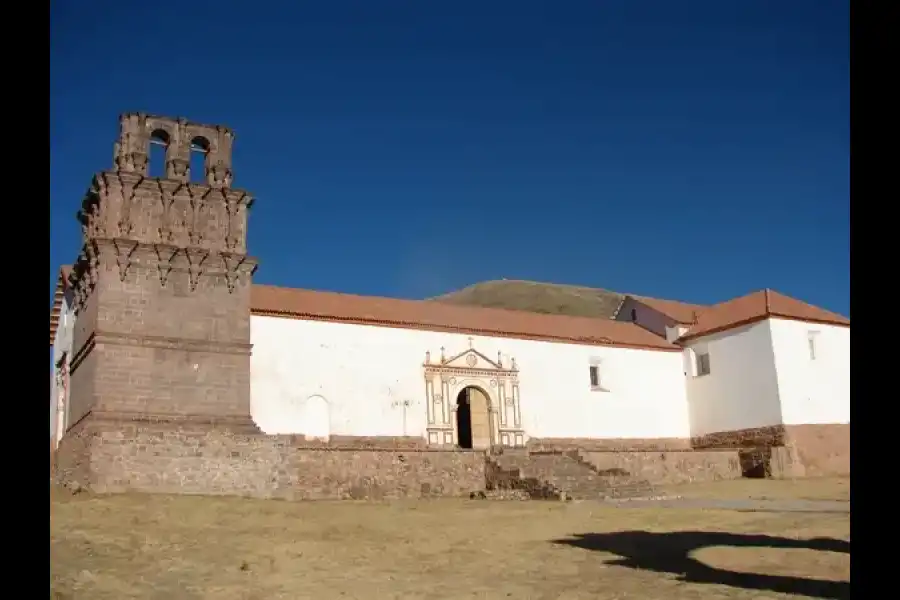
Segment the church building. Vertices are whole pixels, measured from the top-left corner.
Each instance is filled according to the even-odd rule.
[[[381,298],[252,284],[257,262],[247,253],[247,212],[253,202],[248,192],[232,188],[231,147],[234,137],[229,129],[142,114],[123,114],[113,169],[96,174],[79,213],[84,243],[77,261],[60,269],[49,334],[54,360],[50,401],[51,449],[93,423],[106,432],[145,423],[185,429],[212,428],[251,436],[298,440],[323,447],[350,445],[454,451],[545,447],[614,450],[673,450],[794,444],[811,460],[849,466],[850,319],[767,289],[709,307],[624,294],[608,318],[539,313],[426,300]],[[147,164],[152,143],[166,148],[165,177],[149,178]],[[190,153],[201,152],[205,161],[201,182],[190,180]]]

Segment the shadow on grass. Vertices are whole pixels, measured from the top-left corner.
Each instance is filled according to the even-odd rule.
[[[660,533],[641,531],[580,534],[567,539],[554,540],[553,543],[615,554],[623,558],[608,560],[607,564],[642,570],[677,574],[683,582],[702,584],[721,584],[739,588],[838,600],[850,598],[850,583],[788,576],[736,572],[708,566],[692,557],[691,553],[706,547],[719,546],[800,549],[846,553],[850,554],[850,542],[828,538],[801,540],[762,535],[748,535],[719,532],[699,532],[691,531]]]

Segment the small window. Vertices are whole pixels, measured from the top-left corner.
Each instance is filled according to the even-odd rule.
[[[696,356],[696,366],[697,376],[704,376],[710,374],[710,358],[708,353],[698,353]]]
[[[637,314],[636,309],[631,309],[631,313],[630,314],[632,323],[637,321]]]
[[[809,360],[813,361],[817,360],[817,338],[818,332],[808,332],[808,344]]]
[[[599,364],[592,364],[589,368],[590,386],[593,391],[607,391],[603,386],[601,374],[601,369]]]

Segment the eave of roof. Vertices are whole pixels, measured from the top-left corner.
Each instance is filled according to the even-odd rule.
[[[770,289],[764,289],[711,307],[699,315],[696,323],[676,341],[680,344],[706,336],[758,322],[770,318],[778,318],[820,324],[850,327],[850,320],[843,316],[809,304]]]
[[[424,330],[464,333],[494,337],[504,337],[566,343],[609,346],[667,351],[680,351],[678,347],[655,335],[631,323],[598,318],[551,315],[512,310],[448,304],[426,301],[373,297],[259,285],[254,285],[251,294],[251,310],[254,315]]]

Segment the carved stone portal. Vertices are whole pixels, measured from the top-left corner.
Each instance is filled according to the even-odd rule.
[[[464,425],[469,427],[469,431],[463,433],[471,438],[462,440],[477,449],[493,446],[521,447],[526,443],[520,413],[518,371],[514,359],[506,367],[498,354],[496,362],[474,349],[470,338],[470,348],[447,359],[444,348],[440,349],[440,360],[433,363],[430,351],[426,353],[424,368],[427,417],[427,439],[430,446],[469,446],[460,442],[460,418],[468,419]]]
[[[54,416],[56,420],[55,429],[54,446],[58,447],[67,427],[69,378],[67,353],[64,353],[56,365],[56,413]]]

